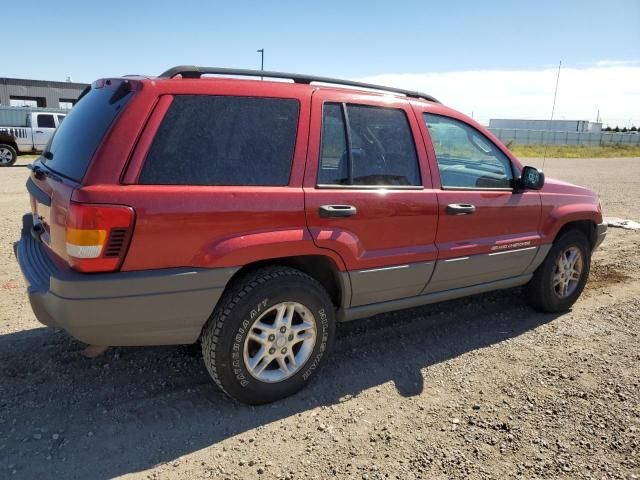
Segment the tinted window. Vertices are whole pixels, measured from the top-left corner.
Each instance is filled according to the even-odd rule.
[[[440,174],[441,182],[443,187],[481,188],[511,188],[513,176],[510,161],[489,139],[472,127],[460,121],[440,115],[424,114],[424,118],[435,150]]]
[[[37,114],[37,119],[38,127],[41,128],[55,128],[55,124],[54,117],[53,115],[43,114],[39,114],[38,116]]]
[[[397,109],[355,105],[345,105],[350,129],[346,130],[340,104],[326,104],[323,113],[323,128],[322,147],[318,180],[319,184],[400,186],[421,185],[417,156],[409,124],[404,111]],[[350,141],[351,147],[351,155],[349,155],[347,145]]]
[[[101,141],[117,114],[121,111],[132,96],[131,93],[117,97],[115,103],[109,103],[117,86],[115,82],[111,87],[93,88],[85,95],[69,113],[57,129],[47,149],[52,155],[52,160],[42,160],[47,166],[61,174],[77,181],[81,181],[90,162]]]
[[[295,142],[299,106],[297,100],[244,97],[183,95],[175,97],[160,127],[151,147],[139,180],[142,184],[238,185],[260,185],[271,186],[288,184]]]
[[[321,149],[320,166],[318,180],[318,184],[331,184],[348,183],[348,172],[341,172],[339,168],[343,159],[342,165],[343,169],[347,169],[346,158],[347,150],[345,126],[341,104],[325,104],[323,108],[322,143]]]
[[[65,117],[64,115],[60,115],[56,116],[58,117],[58,123],[61,124]]]

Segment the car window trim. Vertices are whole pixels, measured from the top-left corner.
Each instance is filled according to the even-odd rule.
[[[347,159],[348,163],[347,168],[349,184],[353,186],[353,161],[352,140],[351,129],[349,120],[349,116],[346,103],[342,102],[341,105],[344,127],[347,150]],[[323,110],[323,116],[324,114],[324,108]],[[324,126],[324,120],[323,122],[323,128]]]
[[[467,126],[477,133],[490,144],[493,148],[507,159],[512,176],[510,180],[513,185],[510,187],[467,187],[445,186],[442,184],[442,180],[439,169],[437,169],[440,182],[440,186],[441,190],[460,190],[467,191],[471,190],[488,191],[514,191],[515,189],[516,172],[514,169],[513,163],[509,157],[488,137],[481,132],[475,127],[464,121],[450,116],[438,113],[434,113],[423,111],[422,114],[422,120],[424,123],[426,128],[426,132],[430,139],[434,156],[436,160],[436,165],[439,167],[438,158],[433,141],[426,118],[426,115],[431,115],[441,117],[461,123]]]
[[[338,189],[351,190],[355,189],[378,190],[423,190],[426,188],[422,185],[357,185],[349,185],[327,184],[316,184],[316,189]]]
[[[489,187],[447,187],[441,186],[441,190],[462,191],[507,191],[511,192],[514,191],[514,187],[494,187],[496,188]]]

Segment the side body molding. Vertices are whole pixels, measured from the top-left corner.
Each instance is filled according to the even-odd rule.
[[[431,293],[504,279],[523,274],[536,257],[539,250],[539,246],[530,247],[454,258],[438,260],[431,280],[422,293]]]
[[[420,293],[431,276],[436,262],[421,262],[415,263],[349,272],[352,286],[352,297],[351,306],[358,306],[413,296]]]

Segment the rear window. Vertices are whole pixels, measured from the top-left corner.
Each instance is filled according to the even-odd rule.
[[[83,96],[60,124],[46,150],[51,153],[49,161],[41,157],[46,166],[60,174],[78,182],[82,179],[92,158],[104,136],[115,118],[131,98],[132,94],[116,89],[113,83],[110,87],[92,88],[87,94]]]
[[[55,124],[54,117],[52,114],[39,114],[37,117],[37,123],[39,128],[55,128]]]
[[[251,97],[181,95],[175,97],[157,133],[149,152],[139,179],[140,184],[207,185],[244,185],[281,186],[288,185],[295,143],[299,109],[298,100]]]

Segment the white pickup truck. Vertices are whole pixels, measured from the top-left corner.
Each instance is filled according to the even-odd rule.
[[[17,113],[15,108],[2,108],[0,112],[0,167],[13,165],[20,154],[30,154],[41,153],[45,148],[57,127],[65,118],[66,113],[30,110]]]

